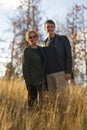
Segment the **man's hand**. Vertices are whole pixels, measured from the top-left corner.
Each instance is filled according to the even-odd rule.
[[[72,79],[71,78],[71,74],[65,74],[65,76],[66,80]]]

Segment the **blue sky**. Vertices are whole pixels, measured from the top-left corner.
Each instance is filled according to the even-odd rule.
[[[50,18],[54,18],[54,19],[58,18],[62,20],[66,14],[68,11],[69,13],[69,11],[72,7],[72,6],[76,4],[79,5],[84,4],[86,7],[87,3],[87,0],[43,0],[43,4],[42,5],[43,9],[45,9],[46,14],[45,19],[46,17]]]
[[[45,12],[43,16],[44,16],[43,19],[44,20],[48,18],[58,19],[59,18],[61,20],[63,20],[65,15],[66,15],[67,11],[68,13],[69,11],[72,7],[72,6],[76,4],[80,5],[82,4],[87,5],[87,0],[42,0],[42,5],[41,7],[44,12]],[[17,5],[19,0],[15,0],[11,2],[11,0],[0,0],[0,5],[1,3],[0,10],[0,35],[1,37],[1,32],[2,32],[7,28],[8,24],[7,16],[8,17],[9,17],[13,11],[13,9],[15,9]]]
[[[70,11],[73,5],[77,4],[80,5],[82,4],[87,5],[87,0],[42,0],[42,4],[41,7],[44,12],[42,18],[43,16],[43,20],[44,22],[47,18],[57,20],[55,19],[59,19],[60,21],[64,20],[64,18],[66,14],[66,13]],[[0,5],[1,3],[0,10],[0,37],[2,36],[2,32],[4,32],[7,28],[9,24],[8,23],[7,17],[9,17],[12,13],[13,11],[16,7],[19,0],[15,0],[11,2],[11,0],[0,0]]]

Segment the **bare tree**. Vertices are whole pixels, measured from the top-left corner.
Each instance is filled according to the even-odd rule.
[[[75,71],[76,75],[78,75],[78,72],[81,76],[82,78],[86,72],[86,76],[87,74],[87,56],[86,58],[87,52],[87,48],[86,50],[87,46],[86,37],[86,32],[85,30],[87,29],[85,25],[85,18],[86,8],[85,11],[83,5],[80,6],[76,5],[75,5],[70,13],[67,14],[67,24],[68,34],[70,38],[72,44],[73,60],[73,64]],[[86,71],[84,73],[84,67],[81,66],[84,66],[83,61],[85,60]]]
[[[27,44],[26,40],[25,39],[25,35],[27,30],[31,28],[34,28],[39,32],[40,23],[41,19],[40,12],[41,12],[39,7],[40,5],[40,0],[20,0],[20,4],[17,9],[16,12],[16,14],[10,19],[11,23],[11,31],[13,36],[12,40],[10,44],[11,54],[11,59],[9,63],[12,67],[7,67],[7,70],[9,69],[8,68],[13,69],[14,67],[14,76],[20,74],[21,74],[21,66],[22,58],[21,60],[23,50],[24,48]],[[10,71],[8,71],[9,72],[10,74]],[[12,73],[13,75],[13,70]]]

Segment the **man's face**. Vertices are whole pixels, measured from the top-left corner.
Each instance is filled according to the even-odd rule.
[[[55,27],[54,24],[50,23],[46,23],[45,26],[45,30],[48,35],[54,35],[55,31]]]

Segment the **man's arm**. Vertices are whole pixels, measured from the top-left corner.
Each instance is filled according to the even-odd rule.
[[[66,64],[65,62],[66,66],[65,64],[66,67],[65,70],[66,78],[67,80],[71,78],[72,66],[72,57],[71,46],[69,41],[67,37],[65,36],[63,36],[63,40],[65,49],[65,57],[66,55],[65,60]]]

